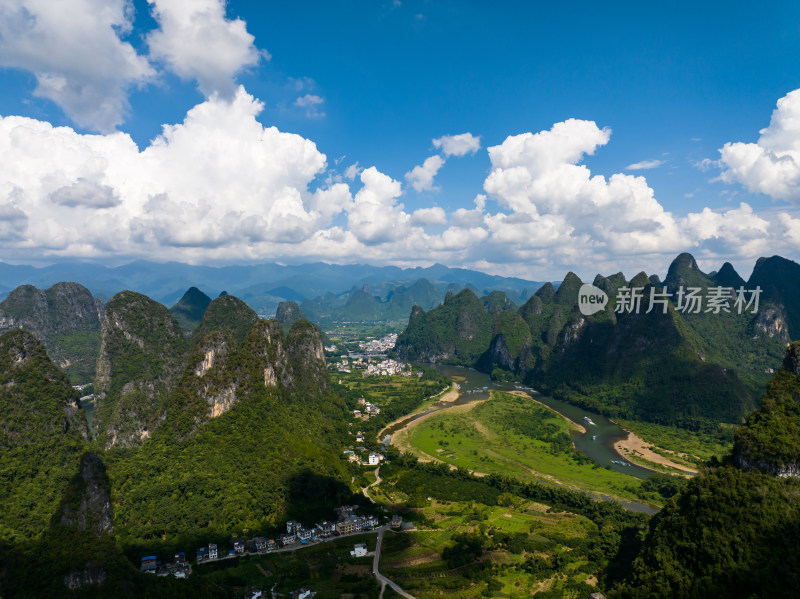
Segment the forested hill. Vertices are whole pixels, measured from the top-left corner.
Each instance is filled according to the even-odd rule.
[[[31,285],[23,285],[13,290],[0,304],[0,332],[17,329],[25,329],[42,341],[52,359],[65,370],[75,384],[91,383],[100,344],[100,325],[103,313],[103,302],[92,296],[88,289],[77,283],[60,282],[45,290],[41,290]]]
[[[203,596],[194,582],[175,595],[173,582],[154,583],[143,580],[117,552],[120,546],[135,556],[193,550],[195,546],[240,535],[271,534],[289,518],[332,518],[332,506],[358,502],[349,491],[347,467],[340,458],[346,412],[343,400],[330,392],[320,331],[306,319],[296,320],[285,334],[278,320],[259,319],[244,303],[229,295],[212,301],[195,333],[189,338],[166,307],[134,292],[122,292],[108,302],[103,319],[93,440],[88,439],[85,418],[66,376],[51,362],[43,346],[30,333],[15,330],[0,337],[0,409],[1,484],[0,489],[0,590],[17,589],[7,596],[64,596],[71,583],[91,596]],[[84,456],[92,448],[97,459]],[[103,500],[104,487],[112,501]]]
[[[467,288],[456,295],[448,294],[443,305],[428,311],[415,305],[406,330],[398,338],[395,351],[403,359],[460,364],[475,367],[498,378],[520,380],[554,395],[612,416],[641,419],[699,429],[721,422],[739,423],[755,405],[772,368],[779,367],[783,349],[790,338],[800,337],[800,294],[794,294],[793,281],[800,281],[800,265],[779,257],[759,260],[747,284],[728,263],[716,273],[704,274],[689,253],[675,258],[662,284],[659,277],[641,272],[629,281],[622,273],[597,277],[591,282],[610,298],[604,308],[590,316],[580,313],[577,296],[583,283],[574,273],[568,273],[558,289],[547,283],[517,310],[512,304],[483,301]],[[736,283],[747,291],[762,288],[757,311],[754,303],[736,308],[736,293],[727,303],[729,311],[712,309],[705,302],[696,314],[684,296],[693,287],[702,301],[720,291],[727,294]],[[639,288],[642,298],[636,310],[630,302],[616,310],[630,288]],[[659,303],[648,313],[650,294],[664,298],[666,309]],[[754,298],[745,292],[746,301]]]
[[[0,539],[23,539],[37,536],[45,529],[71,476],[76,471],[80,454],[88,444],[87,427],[83,412],[78,409],[78,397],[65,376],[49,359],[43,345],[27,331],[11,331],[0,336],[0,472],[2,476],[0,487]]]
[[[610,596],[619,599],[693,599],[699,597],[795,597],[800,585],[800,474],[800,343],[795,342],[787,351],[784,366],[769,382],[759,410],[750,415],[737,433],[733,451],[723,464],[715,463],[689,483],[688,488],[669,501],[666,507],[652,519],[641,550],[626,577]]]

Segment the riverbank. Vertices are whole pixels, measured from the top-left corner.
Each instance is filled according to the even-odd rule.
[[[681,476],[690,478],[698,473],[697,470],[685,465],[672,461],[660,454],[655,452],[651,449],[654,445],[645,441],[630,431],[625,430],[629,435],[624,439],[619,440],[614,443],[615,450],[631,462],[636,463],[638,458],[681,472]],[[642,466],[648,467],[648,463],[641,463]]]

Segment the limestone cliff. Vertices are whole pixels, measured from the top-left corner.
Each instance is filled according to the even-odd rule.
[[[116,295],[108,302],[103,319],[100,354],[98,358],[95,385],[96,405],[95,430],[104,447],[122,446],[127,447],[138,444],[149,437],[164,419],[164,399],[174,388],[185,361],[186,340],[180,327],[171,313],[162,305],[138,293],[125,291]]]
[[[102,302],[92,296],[88,289],[77,283],[61,282],[43,291],[31,285],[23,285],[13,290],[0,305],[0,332],[15,329],[26,329],[43,342],[51,358],[78,383],[91,383],[100,342],[100,324],[103,312]]]

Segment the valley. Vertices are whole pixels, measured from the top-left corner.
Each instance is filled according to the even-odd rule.
[[[797,465],[795,379],[800,376],[796,345],[783,356],[781,331],[794,330],[792,304],[780,304],[773,286],[769,313],[744,323],[667,311],[651,321],[607,310],[589,318],[578,313],[573,293],[581,281],[569,274],[559,286],[542,285],[520,308],[503,292],[448,291],[428,313],[416,305],[403,331],[396,321],[311,322],[295,300],[279,303],[274,318],[262,318],[243,300],[226,292],[213,299],[192,286],[171,309],[139,292],[122,291],[103,303],[79,284],[59,284],[43,292],[31,287],[12,291],[0,306],[8,331],[0,335],[0,374],[2,378],[0,548],[9,565],[0,574],[2,595],[58,594],[65,584],[78,596],[243,597],[258,590],[287,594],[311,586],[319,597],[378,597],[382,592],[368,560],[348,553],[361,529],[343,530],[319,543],[281,538],[289,521],[309,528],[338,519],[333,508],[350,505],[372,523],[363,541],[373,550],[376,530],[381,534],[380,574],[415,597],[575,597],[601,591],[610,597],[647,596],[658,583],[664,540],[677,532],[692,507],[684,502],[704,488],[752,497],[758,488],[773,489],[761,517],[791,519]],[[144,555],[166,562],[184,551],[192,564],[187,580],[167,580],[137,571]],[[679,255],[666,279],[715,282]],[[215,546],[225,553],[239,543],[252,549],[225,559],[194,561],[195,548]],[[689,585],[706,584],[678,552],[667,566]],[[795,268],[772,259],[755,272],[768,290],[768,269]],[[260,538],[287,545],[279,550],[253,550]],[[595,282],[611,290],[627,282],[612,277]],[[747,553],[736,566],[749,573],[755,554]],[[656,285],[638,274],[629,284]],[[763,542],[743,519],[754,545]],[[75,335],[96,339],[88,344],[74,344]],[[744,353],[743,334],[752,335],[749,353]],[[730,543],[725,531],[717,531],[720,544]],[[404,527],[387,529],[395,517]],[[765,400],[756,400],[767,380]]]

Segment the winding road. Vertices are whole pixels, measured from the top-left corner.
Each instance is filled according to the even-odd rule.
[[[395,592],[408,599],[416,599],[414,596],[406,592],[398,585],[384,576],[379,572],[379,564],[381,548],[384,534],[389,527],[385,525],[379,529],[376,546],[374,554],[372,571],[376,578],[381,583],[381,591],[378,599],[382,599],[387,585],[391,587]]]
[[[379,475],[380,465],[375,471],[376,480],[367,486],[362,488],[362,491],[365,497],[370,500],[370,502],[374,504],[377,503],[369,496],[368,489],[380,483],[381,479]]]

